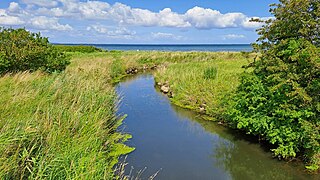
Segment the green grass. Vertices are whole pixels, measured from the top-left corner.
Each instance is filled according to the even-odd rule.
[[[211,60],[190,62],[169,64],[167,67],[160,68],[155,75],[157,82],[169,82],[171,91],[174,93],[174,97],[170,99],[174,103],[180,106],[198,111],[201,105],[206,104],[206,114],[213,117],[221,116],[221,115],[225,110],[228,98],[235,90],[239,83],[239,75],[245,70],[241,67],[249,63],[249,59],[244,58],[235,53],[225,56],[219,57],[217,52],[217,57]],[[229,59],[223,59],[229,57]]]
[[[129,137],[116,132],[116,128],[121,124],[121,119],[115,117],[115,110],[116,94],[111,84],[110,67],[113,59],[97,57],[93,59],[87,58],[75,58],[65,73],[49,75],[40,72],[30,73],[21,73],[13,75],[6,75],[0,79],[1,90],[0,95],[1,104],[0,109],[0,177],[7,179],[22,179],[26,178],[37,179],[102,179],[107,179],[113,176],[112,168],[116,162],[119,155],[129,153],[132,149],[120,144]]]
[[[206,68],[204,71],[204,76],[203,74],[204,79],[212,79],[212,80],[216,78],[217,74],[217,68],[215,67],[208,67],[210,68]]]

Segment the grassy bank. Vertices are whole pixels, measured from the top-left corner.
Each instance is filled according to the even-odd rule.
[[[121,124],[121,120],[114,115],[115,111],[116,94],[111,83],[110,70],[112,59],[107,55],[102,56],[81,57],[83,56],[74,56],[70,65],[64,73],[50,75],[39,72],[30,73],[26,72],[12,75],[5,75],[0,78],[0,100],[2,105],[0,108],[0,177],[7,179],[21,179],[28,178],[42,179],[46,178],[65,179],[110,179],[113,175],[112,168],[117,161],[119,155],[130,152],[131,148],[126,147],[121,143],[128,137],[116,132],[117,127]]]
[[[216,117],[220,115],[225,111],[226,105],[225,101],[236,88],[239,82],[239,75],[244,71],[241,67],[249,63],[247,59],[235,53],[235,56],[227,59],[224,57],[218,57],[214,59],[210,59],[204,62],[189,62],[181,64],[179,63],[173,64],[160,68],[155,75],[157,82],[163,83],[167,82],[172,92],[171,97],[171,101],[177,105],[198,111],[199,111],[203,108],[202,112],[212,117]]]

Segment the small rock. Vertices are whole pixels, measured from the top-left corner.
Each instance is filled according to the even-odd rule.
[[[132,73],[132,69],[130,68],[126,70],[127,75],[128,74],[131,74]]]
[[[283,158],[279,155],[277,156],[279,161],[283,160],[281,159]]]
[[[174,96],[174,94],[171,90],[168,94],[169,99],[170,98],[173,98]]]
[[[158,86],[162,86],[162,83],[160,82],[157,83]]]
[[[138,69],[136,68],[130,68],[125,71],[127,74],[134,74],[138,73]]]
[[[206,103],[204,103],[199,106],[205,108],[206,108],[207,104],[206,106]]]
[[[223,122],[218,122],[218,125],[223,125]]]
[[[204,107],[200,107],[199,109],[201,113],[204,113],[205,112],[205,108]]]
[[[164,86],[160,86],[162,87],[160,88],[162,92],[166,94],[167,93],[168,93],[170,89],[169,86],[163,85]]]

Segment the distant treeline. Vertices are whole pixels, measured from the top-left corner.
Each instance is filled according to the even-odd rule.
[[[100,52],[104,51],[101,49],[93,46],[79,45],[53,45],[59,50],[65,52],[76,52],[87,53]]]

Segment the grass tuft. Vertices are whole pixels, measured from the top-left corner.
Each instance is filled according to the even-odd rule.
[[[208,79],[206,80],[211,79],[215,79],[217,75],[217,68],[215,67],[209,67],[211,68],[206,68],[204,71],[204,76],[203,74],[204,79]]]

